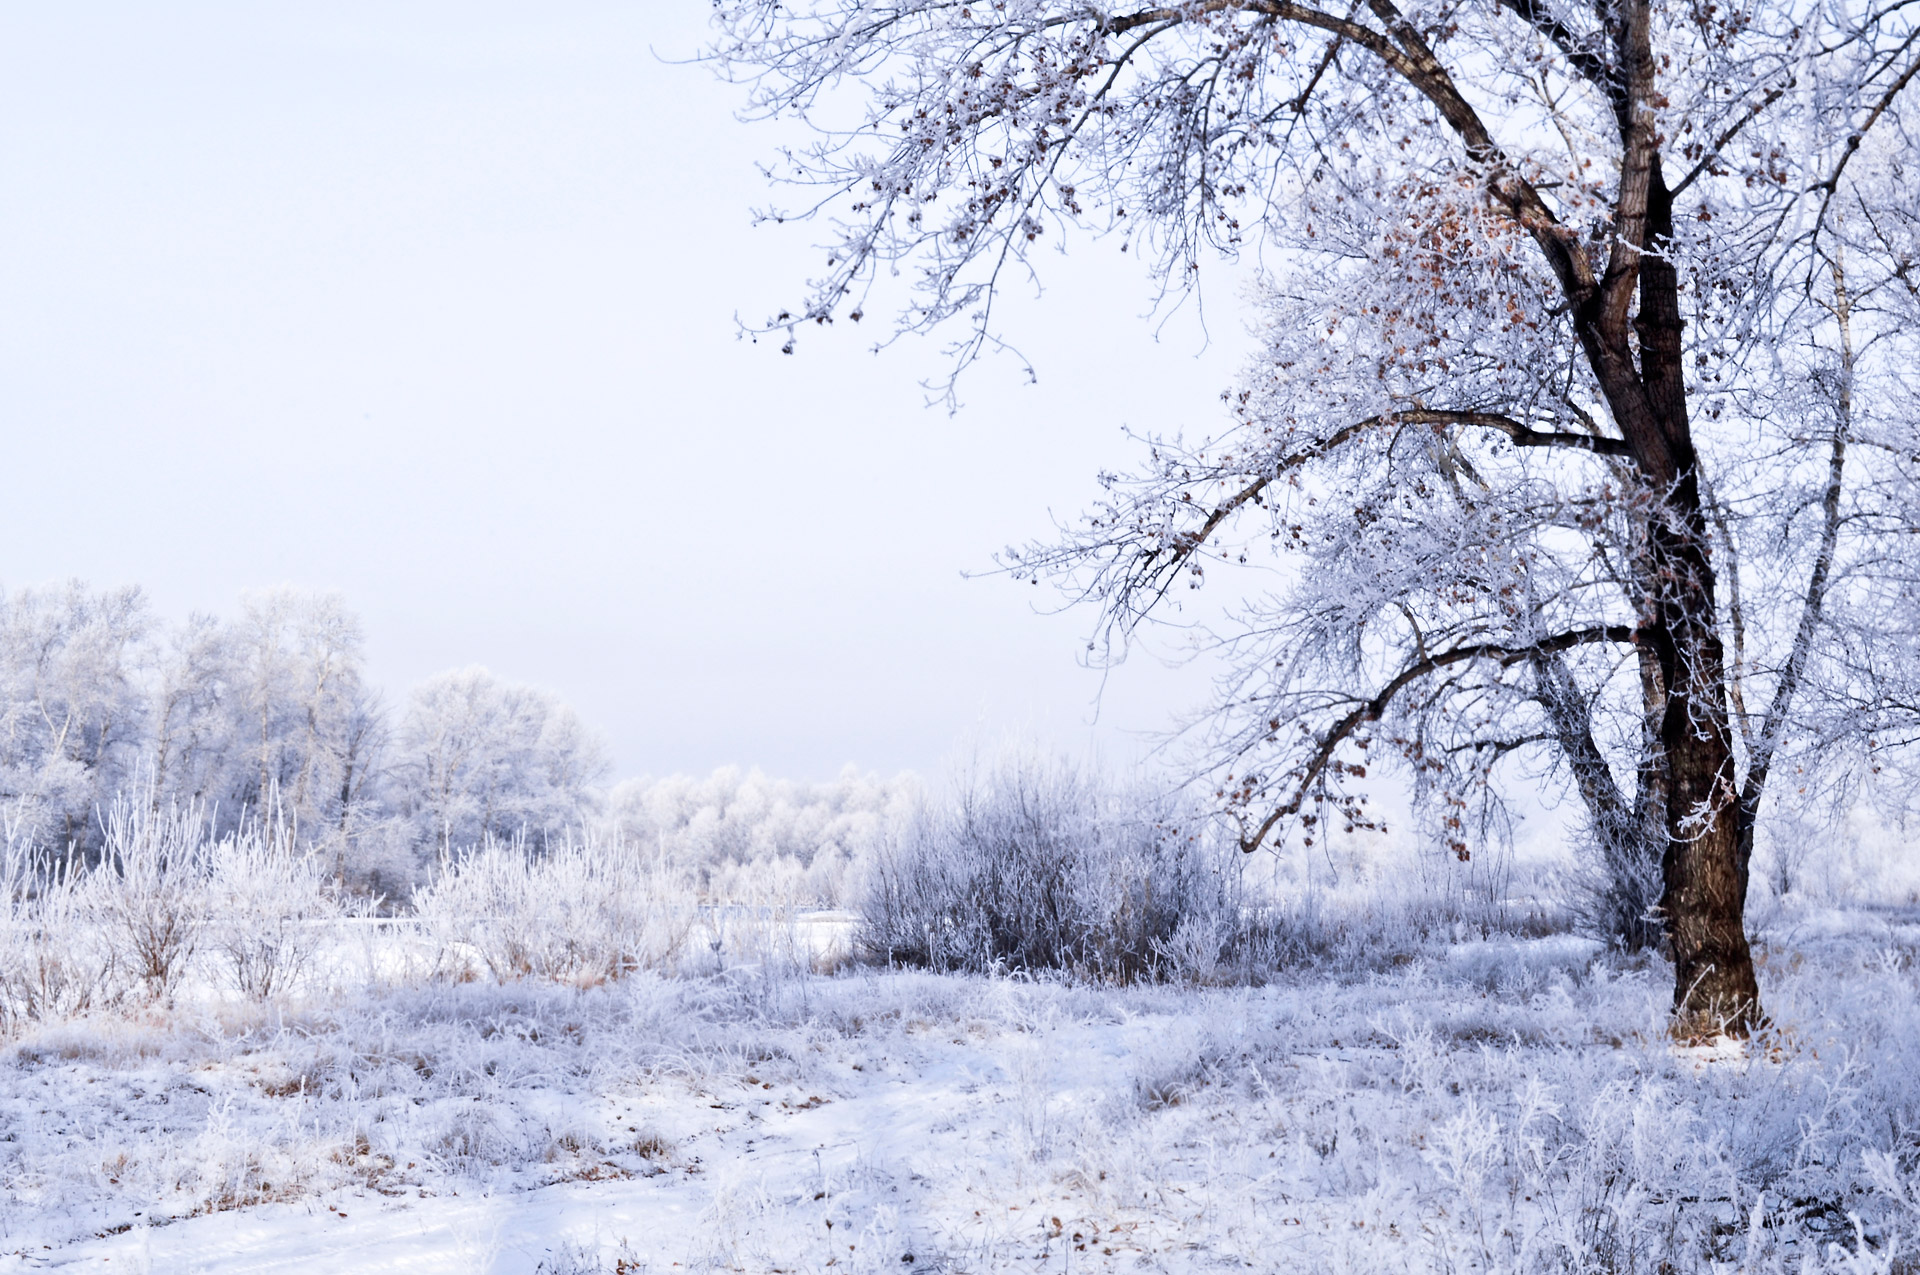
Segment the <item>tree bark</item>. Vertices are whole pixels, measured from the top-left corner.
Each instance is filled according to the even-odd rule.
[[[1761,1018],[1757,982],[1743,920],[1744,896],[1734,755],[1725,709],[1723,652],[1712,612],[1712,578],[1702,539],[1663,536],[1667,543],[1656,550],[1665,578],[1659,606],[1660,621],[1647,635],[1658,656],[1669,688],[1659,734],[1669,786],[1662,908],[1676,980],[1674,1007],[1676,1033],[1692,1037],[1723,1031],[1744,1036]]]

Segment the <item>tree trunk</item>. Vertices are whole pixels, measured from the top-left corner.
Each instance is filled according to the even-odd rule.
[[[1662,910],[1675,969],[1675,1031],[1689,1037],[1720,1032],[1743,1036],[1761,1020],[1757,983],[1743,921],[1744,901],[1735,764],[1725,708],[1723,651],[1712,618],[1711,572],[1700,540],[1672,546],[1663,556],[1676,566],[1661,599],[1662,622],[1648,636],[1658,653],[1669,688],[1660,733],[1669,787]]]
[[[1656,419],[1669,444],[1675,467],[1649,529],[1657,596],[1653,643],[1667,692],[1659,734],[1667,772],[1667,843],[1663,860],[1663,911],[1676,978],[1675,1033],[1692,1037],[1722,1030],[1742,1036],[1761,1019],[1757,983],[1744,925],[1744,896],[1737,780],[1726,693],[1726,672],[1706,517],[1686,406],[1678,277],[1671,263],[1656,253],[1645,256],[1641,266],[1638,330],[1642,379]],[[1659,246],[1672,238],[1672,199],[1656,164],[1648,197],[1648,242]]]
[[[1658,249],[1672,236],[1672,201],[1656,156],[1638,176],[1645,184],[1645,243],[1655,248],[1637,259],[1637,352],[1625,329],[1624,306],[1611,310],[1602,294],[1582,316],[1581,332],[1590,360],[1652,497],[1647,516],[1649,588],[1639,639],[1654,655],[1665,700],[1658,722],[1658,767],[1664,772],[1665,820],[1662,913],[1675,970],[1674,1031],[1686,1038],[1725,1032],[1742,1036],[1761,1021],[1757,983],[1744,926],[1744,886],[1737,777],[1726,698],[1726,674],[1705,508],[1687,411],[1678,274]]]

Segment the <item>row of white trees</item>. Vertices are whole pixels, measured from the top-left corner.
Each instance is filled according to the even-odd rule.
[[[912,773],[885,779],[848,767],[833,781],[816,784],[771,778],[760,771],[724,767],[701,779],[683,775],[625,780],[610,791],[600,825],[607,840],[654,852],[664,863],[689,874],[693,885],[705,899],[740,903],[795,902],[837,907],[855,902],[865,866],[924,805],[926,794]]]
[[[149,808],[199,807],[224,831],[267,812],[325,854],[336,872],[388,889],[426,860],[487,838],[541,840],[594,813],[594,785],[607,770],[604,748],[569,708],[544,691],[506,684],[479,667],[440,674],[415,688],[397,721],[364,678],[362,627],[338,596],[281,590],[247,596],[234,619],[197,615],[178,625],[158,620],[138,587],[98,590],[76,584],[0,593],[0,801],[15,845],[95,855],[105,838],[101,815],[119,792],[139,792]]]

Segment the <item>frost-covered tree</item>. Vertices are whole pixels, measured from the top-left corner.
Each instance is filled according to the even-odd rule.
[[[197,613],[166,633],[156,664],[151,700],[148,778],[154,807],[169,801],[211,808],[228,796],[236,731],[233,716],[233,646],[228,626],[215,617]]]
[[[381,784],[385,766],[386,717],[377,695],[363,684],[360,624],[337,595],[281,590],[247,597],[235,622],[198,615],[169,631],[151,683],[151,733],[142,783],[149,788],[150,804],[189,803],[205,808],[222,832],[232,832],[250,817],[284,821],[302,842],[320,849],[339,876],[356,873],[368,852],[378,857],[379,847],[360,844],[381,832],[387,816]]]
[[[490,838],[504,841],[526,836],[536,847],[592,812],[593,786],[607,769],[604,747],[569,708],[548,692],[504,682],[478,666],[441,674],[415,688],[396,737],[394,765],[394,799],[401,816],[411,822],[416,845],[429,848],[442,857]]]
[[[1359,786],[1385,758],[1401,762],[1459,855],[1516,779],[1571,786],[1603,857],[1627,884],[1658,860],[1658,912],[1675,965],[1677,1026],[1745,1031],[1761,1014],[1743,915],[1756,821],[1783,771],[1808,790],[1912,722],[1913,573],[1915,431],[1906,369],[1913,365],[1914,82],[1920,67],[1920,9],[1865,0],[1735,7],[1674,0],[1366,0],[1325,8],[1298,0],[716,0],[719,66],[750,85],[754,111],[814,123],[819,144],[787,153],[788,171],[838,217],[826,275],[774,328],[863,317],[873,284],[904,268],[919,282],[898,327],[963,323],[962,361],[996,340],[990,305],[1003,269],[1075,227],[1118,233],[1185,288],[1207,247],[1264,246],[1266,350],[1231,399],[1232,423],[1215,439],[1153,438],[1136,472],[1107,475],[1108,497],[1060,541],[1014,554],[1017,571],[1060,578],[1099,605],[1113,638],[1166,608],[1170,591],[1274,549],[1290,563],[1283,587],[1249,581],[1237,619],[1217,634],[1229,668],[1206,729],[1207,757],[1248,844],[1368,819]]]
[[[325,794],[329,825],[325,837],[315,839],[331,850],[334,873],[343,878],[350,872],[383,871],[397,831],[388,793],[392,729],[382,697],[361,688],[351,699],[332,742]]]
[[[0,593],[0,804],[17,824],[19,841],[46,849],[97,849],[100,831],[94,815],[105,800],[132,781],[145,736],[148,709],[143,684],[149,657],[149,615],[144,595],[134,587],[95,591],[76,581],[63,587]]]
[[[363,682],[362,632],[358,620],[337,594],[278,590],[246,596],[240,618],[229,627],[226,638],[225,698],[231,727],[226,802],[238,810],[271,811],[292,820],[303,838],[321,844],[344,836],[365,814],[378,761],[378,701]]]

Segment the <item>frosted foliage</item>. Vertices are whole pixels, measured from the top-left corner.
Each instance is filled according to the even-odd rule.
[[[811,784],[772,779],[759,771],[727,767],[702,779],[686,776],[630,780],[615,786],[608,797],[605,822],[616,837],[656,849],[667,861],[689,872],[703,895],[716,902],[760,902],[777,900],[831,907],[852,905],[861,867],[904,826],[923,799],[921,787],[911,774],[884,779],[848,767],[831,783]]]
[[[504,682],[482,668],[474,667],[430,678],[413,692],[396,738],[395,793],[400,815],[411,824],[416,844],[432,847],[442,858],[487,839],[507,841],[523,837],[536,846],[578,824],[594,810],[591,788],[607,768],[603,744],[584,727],[572,710],[545,692]]]

